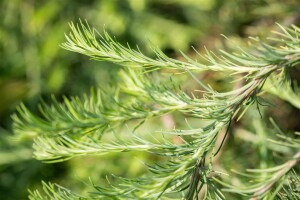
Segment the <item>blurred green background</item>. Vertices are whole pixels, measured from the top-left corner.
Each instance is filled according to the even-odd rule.
[[[274,27],[276,22],[285,25],[300,24],[299,0],[226,0],[105,0],[75,1],[67,0],[63,1],[55,0],[0,0],[0,7],[0,122],[0,199],[26,199],[28,188],[33,189],[38,188],[41,180],[55,182],[68,186],[78,191],[89,190],[87,183],[90,175],[95,183],[104,182],[106,175],[113,173],[126,176],[135,176],[143,172],[144,168],[139,159],[148,159],[154,162],[156,158],[146,154],[132,153],[122,156],[116,154],[105,156],[100,161],[96,158],[78,158],[65,163],[53,164],[44,164],[32,158],[31,138],[17,139],[12,132],[11,114],[15,112],[17,106],[22,100],[31,110],[36,111],[39,100],[43,98],[46,102],[50,102],[50,94],[54,94],[58,98],[62,96],[79,95],[89,91],[90,87],[105,87],[114,83],[118,67],[109,63],[92,61],[88,58],[74,53],[68,52],[58,46],[64,41],[64,34],[69,32],[68,23],[72,21],[76,22],[80,19],[88,21],[90,25],[100,31],[104,28],[113,35],[123,44],[127,42],[132,46],[139,45],[140,49],[148,55],[153,57],[149,44],[157,46],[163,50],[170,57],[180,58],[179,50],[186,52],[192,56],[196,53],[191,49],[191,45],[201,52],[204,45],[209,49],[231,49],[231,44],[219,34],[223,34],[243,45],[244,39],[251,35],[265,36]],[[216,87],[224,87],[222,83],[218,83],[219,75],[212,75]],[[193,89],[193,83],[186,83],[185,88]],[[288,128],[297,126],[288,124]],[[289,112],[281,114],[287,116]]]

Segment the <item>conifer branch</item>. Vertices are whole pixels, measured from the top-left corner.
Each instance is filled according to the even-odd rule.
[[[122,71],[119,76],[121,80],[116,87],[116,91],[110,94],[102,91],[93,91],[81,99],[77,97],[65,98],[62,104],[53,97],[53,105],[40,105],[41,117],[33,114],[23,104],[18,108],[19,114],[13,115],[15,131],[19,134],[35,135],[34,144],[36,158],[49,162],[60,162],[78,156],[90,154],[99,155],[113,152],[136,151],[144,151],[157,154],[169,160],[163,165],[148,166],[150,173],[140,178],[133,179],[119,178],[121,184],[106,188],[95,186],[96,191],[91,197],[102,198],[116,196],[116,199],[153,199],[166,198],[175,193],[187,199],[197,198],[199,189],[206,186],[207,198],[224,199],[223,193],[214,185],[215,180],[210,177],[212,171],[211,160],[207,169],[204,165],[206,157],[214,154],[216,140],[222,130],[226,128],[231,121],[240,119],[250,106],[257,102],[257,96],[270,76],[281,74],[288,68],[295,67],[300,61],[300,29],[295,26],[288,28],[282,28],[282,33],[276,33],[277,38],[273,38],[274,43],[264,43],[256,39],[259,45],[248,49],[238,49],[240,53],[230,53],[223,51],[218,55],[208,51],[206,55],[200,57],[210,64],[203,64],[184,55],[186,62],[167,57],[160,49],[152,49],[156,55],[155,59],[146,56],[139,51],[121,45],[106,32],[102,36],[88,26],[81,23],[77,25],[70,23],[71,33],[66,37],[67,41],[61,46],[65,49],[87,55],[93,59],[113,62],[123,66]],[[172,69],[187,72],[192,76],[195,71],[222,71],[234,74],[243,74],[243,86],[228,92],[218,92],[200,82],[203,87],[200,97],[190,95],[167,83],[154,81],[149,72],[157,69]],[[117,135],[110,137],[117,129],[132,121],[138,122],[135,128],[148,119],[176,111],[203,120],[209,120],[209,124],[203,127],[187,130],[162,131],[160,135],[150,139],[143,134],[138,136],[134,131],[123,139]],[[248,190],[231,190],[238,193],[248,193],[261,195],[263,189],[273,185],[275,179],[270,178],[267,182],[260,182]],[[177,135],[190,138],[182,144],[173,144],[165,136]],[[283,169],[287,169],[287,164],[267,170],[273,173],[281,173]],[[54,191],[53,185],[47,185],[46,191]],[[287,76],[281,75],[279,81],[285,81]],[[39,197],[39,193],[31,193],[32,197]],[[67,192],[66,197],[70,195],[73,199],[72,194]],[[58,198],[62,198],[60,194],[55,193]],[[110,136],[108,140],[104,139],[106,135]],[[295,165],[288,164],[291,168]]]
[[[29,199],[32,200],[46,200],[44,199],[51,200],[71,200],[78,199],[82,200],[89,199],[70,191],[70,190],[56,184],[42,182],[43,190],[46,195],[44,195],[40,194],[37,190],[33,192],[31,191],[29,191]]]
[[[224,71],[236,73],[250,73],[248,74],[258,73],[257,76],[262,75],[267,72],[268,74],[268,68],[278,64],[282,66],[287,65],[291,65],[295,66],[299,61],[299,28],[295,26],[289,29],[286,29],[280,26],[285,34],[277,32],[275,34],[282,36],[280,42],[286,45],[282,47],[275,47],[265,43],[261,43],[258,39],[253,39],[262,44],[260,46],[255,48],[256,52],[254,53],[240,48],[240,53],[231,54],[222,50],[219,51],[223,54],[220,56],[206,50],[206,56],[200,56],[212,65],[204,65],[190,58],[186,55],[182,53],[186,60],[186,62],[167,57],[162,51],[156,48],[152,48],[157,57],[154,59],[147,57],[138,50],[131,49],[129,45],[126,47],[117,42],[104,30],[104,35],[99,34],[95,29],[91,29],[88,24],[86,26],[81,22],[77,26],[70,22],[71,31],[70,36],[66,35],[67,42],[62,44],[62,47],[68,50],[86,55],[96,60],[103,60],[113,62],[123,66],[132,67],[138,67],[160,69],[164,68],[180,70],[184,71],[188,70],[207,71]],[[278,41],[275,37],[270,39]],[[97,39],[99,35],[100,40]]]
[[[281,79],[276,79],[276,77],[272,76],[271,76],[268,81],[266,87],[265,85],[265,90],[270,93],[288,102],[297,108],[300,109],[300,90],[296,82],[292,83],[291,82],[290,78],[287,77],[287,78],[283,80]]]
[[[218,182],[227,187],[228,188],[223,190],[223,191],[236,193],[240,194],[244,196],[249,196],[253,197],[250,199],[254,200],[265,197],[269,194],[271,194],[272,189],[273,185],[277,183],[280,179],[284,178],[291,169],[296,166],[300,159],[300,152],[297,152],[293,157],[291,160],[289,160],[283,164],[271,168],[261,169],[249,169],[248,168],[247,173],[243,173],[235,172],[243,176],[251,178],[251,185],[246,185],[242,187],[241,186],[237,187],[234,186],[223,182],[219,180],[215,179]]]
[[[300,140],[292,138],[293,137],[284,136],[285,134],[280,130],[276,126],[276,128],[279,133],[274,139],[269,139],[270,142],[280,145],[281,147],[285,147],[291,150],[294,154],[291,158],[282,164],[273,167],[258,169],[247,169],[246,173],[233,171],[236,174],[249,179],[248,184],[241,186],[236,186],[233,184],[222,181],[215,178],[213,179],[218,182],[225,187],[224,192],[228,192],[235,193],[245,196],[251,197],[251,200],[254,200],[263,198],[267,198],[275,195],[271,192],[273,192],[275,187],[277,191],[283,187],[283,184],[277,184],[283,181],[290,171],[296,167],[300,160],[300,151],[299,153],[300,145]],[[277,126],[273,120],[272,121],[273,125]]]

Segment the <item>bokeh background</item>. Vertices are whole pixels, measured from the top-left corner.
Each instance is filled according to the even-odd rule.
[[[234,44],[227,41],[221,34],[225,35],[239,44],[244,45],[248,36],[266,36],[273,29],[277,29],[276,22],[282,25],[300,24],[299,0],[293,0],[163,0],[92,0],[88,1],[80,0],[75,1],[71,0],[0,0],[0,138],[0,199],[26,199],[29,189],[33,190],[40,187],[41,180],[55,182],[79,191],[89,190],[88,182],[90,176],[95,183],[105,182],[106,175],[113,173],[126,176],[136,176],[143,172],[144,168],[139,159],[147,159],[154,162],[156,158],[150,155],[138,153],[131,153],[124,157],[118,154],[114,154],[98,158],[79,158],[64,163],[52,164],[45,164],[32,158],[32,138],[16,139],[13,133],[11,116],[16,110],[16,106],[23,101],[32,111],[37,112],[37,105],[41,98],[50,103],[51,93],[59,98],[63,95],[69,96],[82,94],[88,92],[91,87],[103,87],[115,83],[118,67],[110,63],[93,61],[88,58],[62,49],[59,45],[65,41],[64,34],[69,32],[68,23],[72,21],[87,20],[91,26],[102,32],[103,28],[116,37],[123,44],[129,43],[132,47],[138,44],[140,49],[147,55],[153,56],[149,44],[157,46],[170,56],[176,58],[180,58],[179,50],[185,52],[193,57],[195,53],[191,46],[203,53],[203,45],[212,50],[220,48],[230,50]],[[279,117],[286,117],[290,119],[289,123],[280,124],[287,129],[299,130],[299,111],[287,104],[278,100],[284,111],[275,114]],[[224,87],[224,83],[218,74],[206,74],[202,76],[211,78],[215,87]],[[193,82],[186,82],[184,87],[193,90]]]

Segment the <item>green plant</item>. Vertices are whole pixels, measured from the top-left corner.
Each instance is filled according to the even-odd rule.
[[[109,188],[93,184],[95,190],[87,194],[78,194],[58,185],[43,183],[45,195],[38,191],[30,192],[30,199],[91,199],[95,198],[122,199],[172,199],[176,198],[197,199],[221,199],[237,197],[224,192],[225,191],[246,197],[272,199],[279,195],[291,169],[295,169],[300,156],[299,152],[300,142],[297,136],[284,134],[273,122],[274,130],[254,120],[258,117],[247,116],[253,120],[259,137],[259,152],[266,159],[259,160],[260,169],[253,169],[246,173],[241,173],[242,177],[230,174],[228,179],[220,171],[215,169],[215,163],[219,155],[227,136],[236,122],[242,119],[249,109],[254,109],[258,112],[263,112],[263,94],[269,91],[278,97],[288,101],[295,105],[299,105],[299,93],[294,91],[298,86],[289,84],[289,72],[297,67],[300,61],[300,30],[296,25],[289,28],[278,27],[282,30],[275,33],[268,44],[252,37],[253,44],[247,49],[236,47],[236,53],[230,53],[222,50],[217,54],[206,50],[206,55],[199,55],[202,60],[198,61],[182,53],[184,61],[168,57],[159,48],[153,48],[156,58],[147,57],[137,48],[133,49],[129,46],[124,46],[117,42],[106,32],[101,36],[97,31],[82,23],[76,25],[70,23],[71,33],[66,37],[67,42],[61,45],[65,49],[86,55],[95,60],[112,62],[121,66],[116,84],[109,89],[93,90],[82,97],[64,97],[63,104],[53,97],[53,105],[42,103],[39,108],[41,116],[34,115],[23,104],[18,108],[19,114],[13,115],[15,132],[20,135],[29,135],[34,137],[35,158],[47,162],[61,162],[78,156],[93,155],[102,155],[115,152],[142,151],[152,153],[161,158],[156,164],[146,166],[150,172],[138,178],[115,177],[118,183],[111,183]],[[148,121],[173,113],[185,116],[187,120],[186,127],[182,129],[164,130],[148,133],[142,125]],[[240,83],[229,87],[230,91],[217,91],[212,87],[198,79],[195,73],[208,71],[221,72],[231,76],[232,81]],[[186,76],[194,79],[201,89],[191,92],[185,92],[176,80],[180,76]],[[270,142],[266,138],[266,127],[270,131],[276,130],[279,139]],[[281,155],[276,161],[268,158],[269,148]],[[198,127],[189,126],[188,119],[198,119]],[[238,184],[231,182],[232,177],[239,179]],[[180,138],[180,142],[171,142],[175,137]],[[280,92],[282,86],[287,88],[285,93]],[[248,187],[246,183],[249,179],[253,181]],[[285,163],[278,165],[279,160]]]

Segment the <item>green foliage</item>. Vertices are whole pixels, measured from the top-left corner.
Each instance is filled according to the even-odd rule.
[[[21,100],[32,113],[39,116],[37,103],[42,95],[45,111],[51,101],[51,94],[56,96],[58,104],[63,104],[62,93],[72,102],[72,96],[85,93],[92,87],[102,89],[94,89],[94,93],[100,91],[101,99],[106,106],[113,102],[106,111],[114,111],[114,115],[123,116],[126,111],[120,111],[120,105],[126,104],[126,108],[159,109],[156,102],[170,99],[171,93],[163,98],[159,94],[167,89],[172,92],[192,97],[192,93],[198,98],[202,98],[201,88],[195,79],[200,79],[204,85],[208,84],[217,91],[228,91],[241,86],[239,82],[230,82],[236,79],[240,79],[245,73],[230,77],[228,71],[216,72],[206,69],[200,73],[195,73],[210,63],[201,58],[190,48],[191,44],[201,55],[205,55],[205,45],[209,49],[220,48],[227,52],[233,50],[239,52],[236,46],[246,47],[245,36],[254,35],[264,38],[272,30],[278,30],[275,21],[287,27],[291,24],[299,25],[299,0],[280,1],[276,0],[227,1],[213,0],[167,0],[163,1],[153,0],[129,0],[67,1],[1,0],[0,5],[0,52],[1,56],[0,71],[0,199],[25,199],[28,194],[27,189],[41,189],[40,180],[55,182],[81,194],[94,189],[81,181],[88,182],[89,177],[98,185],[104,187],[109,185],[105,176],[112,174],[123,177],[138,177],[148,169],[140,160],[151,165],[166,161],[165,157],[159,155],[158,149],[149,154],[146,150],[118,153],[119,149],[112,149],[111,142],[134,144],[145,144],[137,139],[128,142],[127,135],[150,141],[152,145],[163,144],[167,141],[173,145],[183,142],[172,130],[174,126],[179,130],[199,129],[211,124],[211,120],[199,120],[184,111],[173,108],[161,117],[157,115],[148,116],[146,121],[138,119],[106,123],[114,129],[101,127],[102,143],[109,144],[103,147],[111,152],[100,156],[80,156],[83,152],[76,152],[74,159],[70,159],[70,152],[63,153],[59,159],[68,159],[67,162],[46,164],[32,158],[32,137],[38,136],[36,132],[24,127],[25,131],[13,136],[11,115]],[[272,96],[262,92],[258,98],[260,103],[266,105],[265,98],[274,106],[259,108],[263,118],[258,124],[255,109],[250,108],[237,123],[232,123],[227,135],[232,138],[223,142],[225,148],[214,159],[214,169],[231,174],[226,170],[233,168],[242,171],[247,168],[270,167],[287,161],[287,157],[295,153],[282,146],[267,142],[267,137],[281,141],[283,133],[277,139],[273,137],[278,131],[270,131],[268,117],[272,117],[289,137],[289,131],[299,130],[298,109],[294,107],[298,105],[299,67],[295,66],[285,71],[286,80],[278,81],[277,77],[272,75],[266,81],[262,91],[276,94]],[[109,62],[92,61],[76,54],[71,54],[59,47],[64,40],[64,32],[68,32],[68,22],[79,18],[86,19],[100,31],[103,27],[109,34],[117,37],[120,44],[139,44],[140,51],[149,58],[155,57],[155,51],[163,51],[168,57],[175,58],[171,62],[178,66],[185,58],[176,52],[181,50],[191,57],[190,61],[197,60],[197,68],[179,75],[174,67],[159,69],[148,66],[147,71],[157,71],[148,74],[140,84],[148,87],[137,86],[134,90],[130,87],[138,83],[132,83],[129,70],[125,70]],[[47,121],[49,127],[54,129],[51,134],[66,131],[88,134],[88,127],[78,127],[72,130],[72,126],[76,127],[76,123],[66,118],[60,121],[53,117],[60,127],[52,126]],[[154,101],[146,96],[137,99],[129,93],[139,97],[144,90],[149,89],[153,90],[152,86],[165,85],[167,88],[155,87],[158,91]],[[89,147],[95,154],[102,154],[96,139],[97,148]],[[242,198],[225,192],[228,199]],[[229,41],[219,36],[220,32],[229,37]],[[184,139],[189,142],[193,139],[187,133]],[[217,142],[219,146],[223,131],[220,132]],[[109,177],[110,182],[114,183],[117,178]],[[274,46],[282,42],[267,42]],[[71,137],[75,142],[80,143],[80,139]],[[79,101],[84,102],[86,97],[81,97]],[[123,87],[119,96],[118,87]],[[102,120],[110,117],[106,113]],[[147,45],[147,38],[153,45]],[[282,150],[284,155],[277,157]],[[93,94],[87,94],[88,100]],[[233,180],[237,175],[230,175]],[[114,134],[106,134],[109,130]],[[238,178],[244,182],[243,176]],[[288,141],[294,141],[293,136]],[[284,188],[288,186],[285,181]],[[54,162],[50,159],[46,162]]]
[[[86,55],[98,61],[109,61],[121,66],[117,83],[109,90],[93,90],[82,98],[74,97],[64,97],[62,104],[53,98],[52,106],[44,103],[40,106],[40,115],[33,114],[23,105],[19,106],[18,113],[13,116],[15,132],[19,135],[29,135],[34,137],[35,158],[48,162],[61,162],[78,156],[95,155],[102,155],[116,152],[143,151],[159,156],[163,160],[154,164],[146,164],[149,172],[138,178],[127,178],[115,176],[116,182],[110,183],[108,188],[93,183],[94,191],[80,196],[60,186],[44,183],[45,198],[37,191],[30,193],[30,199],[91,199],[95,198],[130,199],[198,199],[226,199],[226,191],[254,198],[274,198],[282,187],[284,178],[296,165],[299,159],[299,142],[279,131],[279,138],[287,138],[279,144],[289,149],[279,152],[290,158],[282,164],[273,163],[263,168],[249,170],[249,174],[241,174],[252,180],[250,186],[236,185],[223,178],[223,173],[216,171],[214,161],[220,151],[232,124],[243,118],[247,111],[256,105],[259,113],[263,92],[271,89],[264,85],[270,78],[277,87],[283,85],[288,88],[287,93],[271,92],[286,100],[293,99],[293,105],[298,105],[298,101],[292,95],[298,96],[287,82],[289,78],[286,72],[295,68],[300,63],[300,30],[296,25],[286,29],[278,24],[280,31],[275,32],[267,43],[256,38],[252,39],[251,47],[247,48],[236,47],[236,52],[232,53],[222,50],[218,54],[207,50],[205,56],[199,53],[199,61],[182,54],[186,61],[170,58],[158,48],[152,48],[156,58],[151,58],[142,53],[139,49],[135,50],[130,47],[121,45],[105,31],[103,35],[83,23],[76,25],[70,23],[71,33],[66,36],[67,41],[61,45],[65,49]],[[170,131],[163,130],[147,133],[142,125],[150,120],[165,116],[173,113],[196,119],[200,122],[200,126],[183,129],[177,127]],[[217,91],[197,78],[195,72],[215,71],[226,73],[242,85],[225,92]],[[197,82],[202,89],[189,93],[185,92],[172,80],[185,75],[189,76]],[[165,70],[172,72],[172,79],[166,81],[161,74]],[[178,144],[171,141],[175,137],[179,137],[181,142]],[[265,155],[266,150],[261,149],[261,154]],[[127,126],[127,132],[122,128]]]
[[[91,62],[87,59],[82,59],[76,55],[68,54],[58,46],[64,41],[64,34],[68,29],[67,22],[79,17],[93,21],[95,25],[103,26],[124,41],[134,41],[142,44],[146,36],[163,50],[168,49],[172,51],[179,48],[185,51],[191,43],[196,43],[202,32],[210,31],[209,27],[202,29],[197,28],[193,17],[187,19],[191,5],[196,14],[192,16],[197,18],[205,12],[202,8],[203,2],[190,2],[184,3],[173,1],[168,2],[141,0],[136,1],[128,0],[73,1],[67,0],[63,2],[58,0],[47,1],[41,0],[37,1],[3,0],[0,3],[0,52],[1,56],[0,69],[0,135],[1,139],[0,148],[1,157],[0,161],[0,199],[25,199],[27,195],[27,188],[36,187],[40,179],[56,181],[65,179],[69,176],[68,172],[75,168],[80,171],[80,165],[72,164],[49,165],[42,164],[32,158],[31,138],[26,137],[18,138],[18,142],[10,142],[17,139],[12,138],[11,121],[10,115],[15,112],[16,107],[21,100],[33,112],[37,114],[36,105],[41,95],[48,104],[51,99],[47,97],[52,93],[60,97],[62,93],[67,96],[85,92],[90,86],[107,85],[114,82],[114,78],[117,68],[107,63],[101,63]],[[57,175],[61,165],[68,169]],[[172,27],[176,34],[169,31]],[[198,24],[209,18],[205,17]],[[212,10],[211,6],[205,8]],[[157,29],[158,24],[161,28]]]

